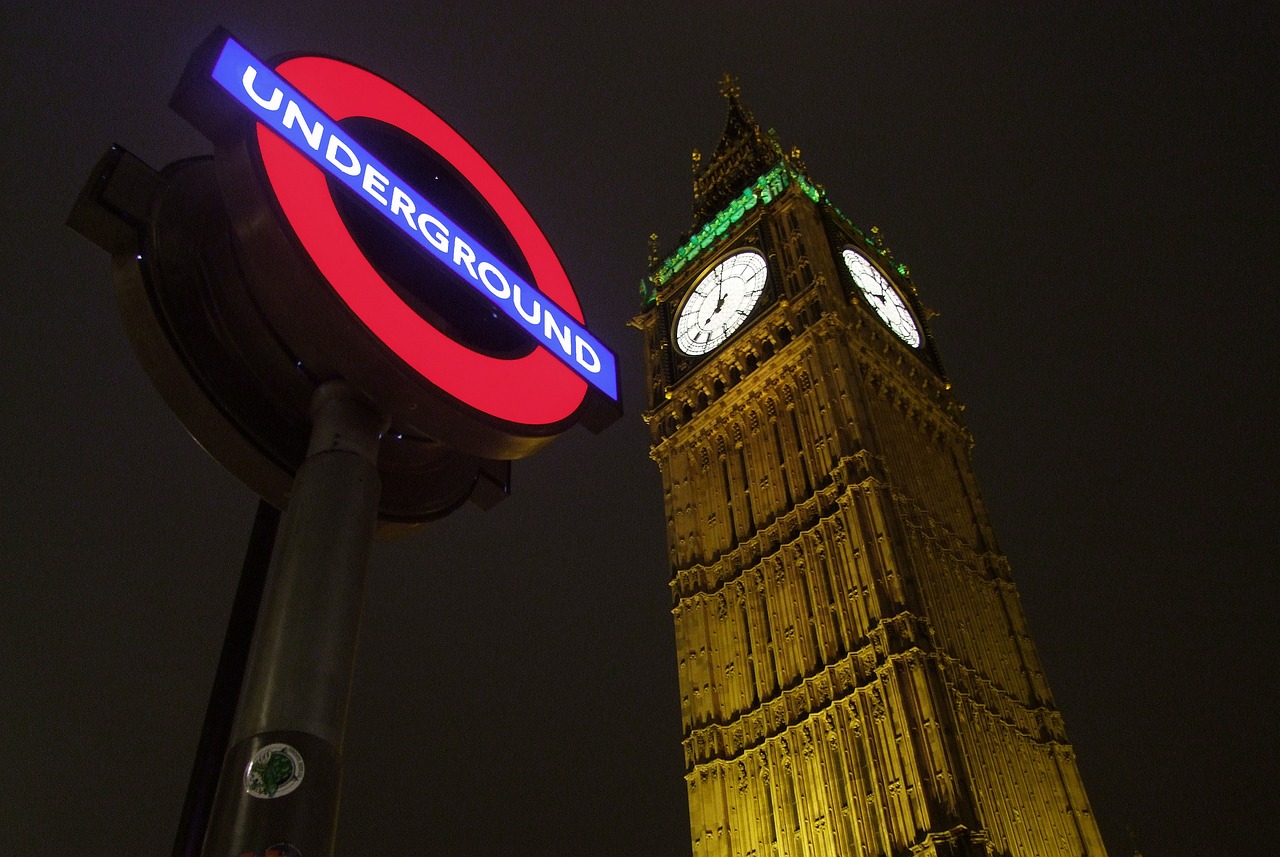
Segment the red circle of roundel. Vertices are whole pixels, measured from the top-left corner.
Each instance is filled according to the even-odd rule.
[[[455,398],[494,417],[521,424],[546,425],[568,418],[583,400],[587,383],[540,346],[522,358],[507,360],[480,354],[452,340],[411,309],[375,270],[347,230],[336,208],[323,172],[261,123],[256,133],[267,178],[288,222],[315,264],[346,305],[378,339],[418,373]],[[387,123],[415,137],[449,162],[495,211],[525,257],[537,288],[577,320],[584,320],[575,294],[557,257],[533,219],[493,168],[449,125],[409,95],[371,72],[331,58],[301,57],[283,62],[275,70],[335,121],[362,116]]]

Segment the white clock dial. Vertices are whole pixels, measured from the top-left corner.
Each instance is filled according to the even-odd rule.
[[[675,341],[679,350],[690,357],[706,354],[724,342],[743,325],[759,300],[767,279],[767,265],[763,256],[755,251],[743,251],[724,259],[699,281],[685,300],[676,322]]]
[[[852,249],[845,249],[841,255],[855,283],[866,300],[885,324],[900,338],[912,348],[919,347],[921,340],[919,329],[901,297],[880,271],[866,258]]]

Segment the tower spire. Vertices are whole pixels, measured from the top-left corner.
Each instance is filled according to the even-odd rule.
[[[737,77],[726,71],[719,82],[720,92],[727,100],[732,99],[740,99],[741,91],[739,80]]]
[[[719,82],[719,89],[727,104],[726,124],[720,140],[711,155],[704,160],[699,155],[694,158],[694,226],[706,221],[758,177],[784,159],[783,152],[771,133],[763,132],[749,109],[742,103],[740,83],[736,77],[726,72]]]

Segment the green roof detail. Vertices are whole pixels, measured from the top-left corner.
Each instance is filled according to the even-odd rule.
[[[686,265],[705,250],[715,244],[747,213],[759,205],[768,204],[790,186],[797,186],[816,203],[822,199],[822,193],[801,174],[784,163],[779,163],[751,184],[660,265],[641,286],[645,304],[650,305],[655,301],[657,290]]]
[[[650,277],[641,280],[640,291],[644,307],[650,307],[656,302],[657,292],[670,278],[707,249],[719,242],[734,224],[748,212],[760,205],[768,204],[790,186],[797,186],[816,203],[822,203],[859,238],[868,250],[881,257],[910,284],[911,278],[908,266],[895,260],[883,242],[864,232],[825,198],[825,193],[798,171],[783,161],[758,178],[654,270]]]

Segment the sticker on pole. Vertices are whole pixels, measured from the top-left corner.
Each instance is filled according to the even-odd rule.
[[[254,798],[271,799],[288,795],[299,787],[305,774],[305,766],[301,754],[293,747],[284,743],[273,743],[264,746],[255,753],[246,767],[244,778],[244,790]]]

